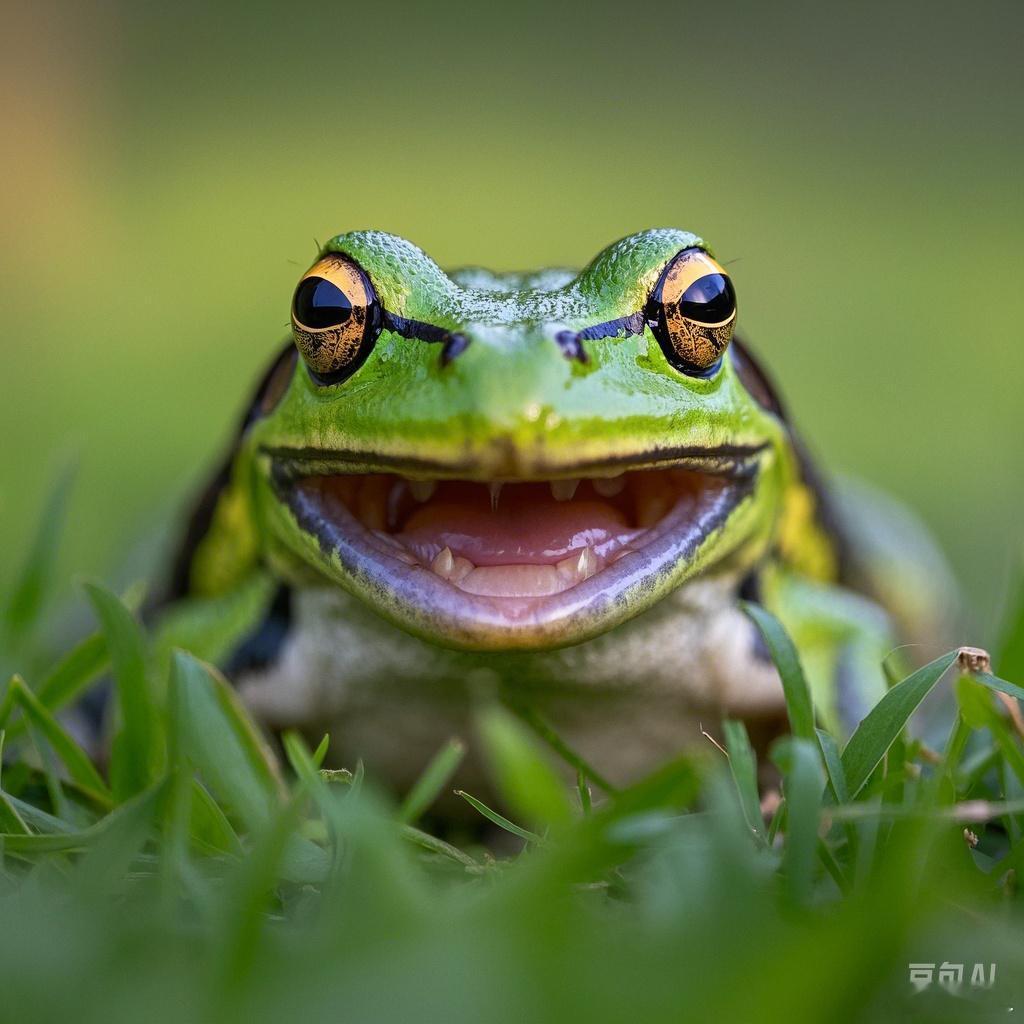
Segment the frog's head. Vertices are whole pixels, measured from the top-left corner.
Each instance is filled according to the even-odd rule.
[[[736,299],[728,276],[698,237],[679,230],[653,230],[624,239],[602,252],[583,270],[500,275],[473,269],[446,274],[418,248],[386,233],[358,232],[334,237],[297,287],[291,316],[298,358],[282,364],[247,439],[272,559],[292,572],[313,570],[318,578],[339,584],[395,623],[434,642],[470,649],[535,649],[579,642],[637,614],[698,573],[738,571],[763,553],[771,537],[789,464],[785,427],[750,362],[732,341]]]

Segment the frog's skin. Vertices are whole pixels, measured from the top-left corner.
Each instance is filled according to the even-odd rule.
[[[899,642],[891,621],[908,608],[919,635],[934,628],[939,561],[914,525],[887,515],[877,500],[829,496],[799,444],[772,387],[740,341],[728,343],[732,325],[721,328],[693,366],[661,345],[654,294],[664,297],[677,254],[711,252],[699,237],[680,230],[651,230],[608,247],[583,270],[500,275],[477,269],[446,274],[412,243],[375,231],[333,237],[322,252],[355,307],[343,329],[319,336],[296,324],[295,339],[311,366],[289,345],[259,388],[230,456],[192,518],[174,573],[160,641],[184,646],[224,666],[250,706],[271,728],[300,727],[316,738],[329,731],[335,763],[358,759],[399,786],[409,783],[444,740],[456,733],[471,741],[470,717],[477,700],[497,696],[529,704],[616,783],[626,781],[693,742],[724,715],[744,718],[764,736],[782,727],[781,683],[737,601],[753,597],[779,616],[797,642],[823,722],[847,732],[884,690],[881,660]],[[465,555],[481,563],[521,563],[516,569],[470,570]],[[889,594],[887,610],[872,595]]]

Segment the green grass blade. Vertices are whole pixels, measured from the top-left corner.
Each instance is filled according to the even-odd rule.
[[[25,855],[31,857],[44,854],[81,852],[88,848],[92,838],[88,831],[71,833],[37,834],[16,835],[8,834],[3,836],[5,853]]]
[[[901,648],[888,653],[882,661],[882,667],[887,685],[890,688],[898,683],[905,676],[906,670]]]
[[[398,814],[399,820],[407,824],[411,824],[419,819],[422,815],[435,801],[460,765],[465,755],[465,746],[460,740],[453,738],[448,741],[432,759],[409,792],[402,804]]]
[[[217,944],[223,981],[221,988],[227,1005],[213,1015],[213,1019],[227,1019],[230,1015],[227,1011],[229,1005],[238,1006],[238,990],[247,979],[262,938],[265,933],[260,924],[300,817],[300,810],[306,795],[301,786],[288,802],[275,805],[270,813],[265,813],[258,840],[248,856],[240,862],[227,897],[224,933]],[[183,656],[175,653],[176,660]]]
[[[102,633],[96,633],[87,637],[69,651],[42,679],[36,691],[42,703],[53,711],[65,706],[100,676],[109,666],[109,656],[105,638]]]
[[[849,799],[846,783],[846,778],[842,765],[840,754],[834,737],[824,730],[818,729],[816,732],[833,797],[839,803],[845,803]]]
[[[190,882],[193,876],[191,857],[192,848],[205,853],[221,850],[208,844],[208,836],[203,818],[205,807],[193,793],[202,788],[183,758],[173,751],[169,753],[170,768],[165,781],[165,793],[159,812],[159,825],[162,841],[158,846],[159,866],[157,872],[160,916],[169,922],[175,919],[180,892],[191,888]],[[210,804],[216,806],[211,797]]]
[[[98,822],[86,829],[75,831],[52,831],[48,833],[5,837],[5,846],[8,851],[27,854],[85,851],[112,833],[117,836],[124,821],[134,821],[141,816],[151,821],[163,789],[163,782],[158,785],[117,807]]]
[[[998,655],[995,662],[1001,674],[1012,678],[1024,680],[1024,565],[1018,575],[1016,592],[1010,603],[1005,622],[1002,629]]]
[[[944,778],[948,778],[949,784],[953,785],[958,773],[962,771],[962,764],[972,732],[987,727],[990,717],[995,717],[991,695],[982,685],[968,675],[962,675],[955,681],[954,690],[959,708],[939,762],[935,769],[932,796],[934,801],[939,798]]]
[[[860,723],[842,753],[842,762],[849,798],[855,798],[908,722],[912,714],[956,659],[958,654],[954,651],[946,654],[917,670],[888,691],[885,695]]]
[[[178,651],[172,657],[171,698],[178,735],[176,739],[178,747],[199,772],[217,799],[238,815],[239,820],[251,831],[268,823],[274,808],[280,805],[282,793],[271,758],[225,680],[211,668],[186,653]]]
[[[571,820],[571,809],[566,788],[534,739],[514,716],[496,704],[483,711],[477,721],[486,759],[497,788],[511,809],[536,828],[567,823]]]
[[[509,709],[521,719],[566,762],[589,779],[606,794],[613,795],[617,789],[599,772],[564,742],[557,732],[550,724],[534,707],[524,704],[508,702]]]
[[[28,826],[30,830],[47,834],[68,834],[77,831],[76,826],[44,811],[34,805],[5,792],[4,796],[10,805]]]
[[[0,832],[18,834],[30,834],[30,830],[18,811],[2,788],[2,776],[0,776]],[[4,730],[0,728],[0,772],[2,772],[3,762],[3,752],[6,736]]]
[[[20,573],[7,594],[7,599],[0,611],[0,622],[12,645],[25,641],[35,627],[52,590],[54,569],[60,536],[75,472],[72,466],[60,473],[40,515],[35,535]]]
[[[55,814],[62,818],[70,817],[72,812],[65,795],[62,780],[58,774],[55,756],[45,737],[36,729],[30,726],[29,735],[36,751],[42,776],[48,795],[49,803]]]
[[[0,790],[0,833],[7,835],[30,835],[31,831],[7,794]]]
[[[1003,693],[1015,698],[1020,701],[1024,701],[1024,688],[988,673],[982,672],[975,672],[970,675],[979,682],[990,689]]]
[[[590,813],[592,809],[592,796],[589,784],[586,775],[578,769],[577,774],[577,791],[579,799],[581,811],[585,815]]]
[[[756,756],[750,742],[746,727],[741,721],[727,719],[722,722],[723,733],[729,757],[730,770],[739,796],[741,806],[747,825],[756,838],[763,842],[765,838],[764,824],[761,813],[757,779],[757,769]]]
[[[804,905],[809,902],[814,885],[814,864],[818,854],[820,813],[820,799],[824,782],[820,751],[816,740],[807,740],[797,737],[789,737],[779,743],[773,753],[773,759],[784,773],[784,793],[786,805],[786,821],[782,865],[785,887],[788,898],[794,905]]]
[[[454,794],[465,800],[484,817],[502,829],[530,843],[541,845],[545,842],[540,835],[516,824],[465,791],[456,790]]]
[[[828,790],[822,797],[824,803],[844,805],[848,802],[849,796],[840,754],[835,738],[825,730],[819,729],[816,731],[828,782]],[[856,859],[858,845],[858,833],[854,826],[847,824],[842,826],[848,846],[848,857],[851,861]],[[819,848],[819,857],[842,890],[845,892],[844,885],[849,889],[849,884],[844,877],[840,878],[842,872],[837,864],[834,869],[826,862]]]
[[[162,737],[157,728],[155,703],[147,680],[145,646],[142,631],[133,615],[117,596],[99,585],[86,583],[87,594],[101,625],[112,664],[121,727],[112,744],[110,772],[112,787],[117,798],[122,800],[146,789],[159,773],[162,751]]]
[[[685,753],[661,765],[647,776],[619,792],[614,799],[600,808],[598,814],[607,821],[655,810],[677,814],[693,805],[697,798],[705,771],[706,758],[698,754]]]
[[[110,668],[110,661],[106,638],[100,630],[83,639],[58,660],[42,678],[39,684],[33,688],[43,705],[55,712],[69,705],[105,672]],[[141,588],[132,588],[124,597],[124,603],[132,612],[136,609],[142,598]],[[26,721],[20,720],[12,724],[10,731],[11,736],[20,735],[24,730]]]
[[[128,872],[155,828],[156,814],[167,785],[166,779],[155,786],[134,797],[117,808],[90,831],[93,839],[86,854],[77,866],[78,882],[84,891],[90,893],[102,893],[123,887]]]
[[[310,753],[301,736],[293,730],[289,730],[282,735],[282,743],[288,762],[298,778],[308,787],[312,790],[320,786],[319,764],[315,754]]]
[[[816,847],[818,858],[838,888],[844,895],[848,895],[851,890],[851,885],[826,842],[818,838]]]
[[[974,729],[987,728],[1002,759],[1002,763],[1020,782],[1024,784],[1024,751],[1009,719],[997,709],[992,698],[992,691],[1006,693],[1004,686],[1016,688],[986,673],[973,673],[959,677],[956,692],[962,715],[967,725]],[[967,736],[962,736],[959,745],[966,746]],[[948,749],[946,757],[951,756]],[[1002,684],[995,687],[992,683]]]
[[[0,699],[0,729],[5,730],[6,734],[11,734],[18,723],[9,721],[13,712],[17,706],[14,681],[18,676],[12,676],[8,681]]]
[[[328,734],[325,734],[315,750],[311,755],[313,763],[318,771],[321,768],[326,758],[328,752],[330,739]]]
[[[110,791],[89,757],[24,682],[20,677],[16,676],[12,681],[11,686],[15,701],[21,708],[27,719],[44,737],[67,770],[70,777],[99,802],[110,804]]]
[[[189,828],[191,837],[209,847],[236,856],[243,856],[244,850],[236,833],[227,817],[212,796],[198,780],[192,779],[189,789],[190,795],[190,805]]]
[[[359,794],[362,788],[365,777],[365,765],[362,759],[357,759],[355,770],[352,773],[349,781],[350,789],[350,795],[354,798]]]
[[[347,822],[345,815],[339,813],[340,803],[330,789],[329,778],[336,776],[332,770],[329,774],[319,768],[326,750],[326,736],[312,754],[301,735],[294,731],[287,731],[281,739],[289,762],[298,778],[301,790],[310,796],[322,815],[322,821],[314,823],[326,830],[326,836],[330,841],[330,849],[314,845],[307,836],[293,836],[285,851],[282,874],[294,878],[302,874],[325,877],[340,872],[345,854],[346,845],[342,838]],[[348,798],[353,800],[357,797],[350,791]]]
[[[791,729],[794,735],[803,739],[815,741],[815,720],[811,694],[795,646],[780,622],[769,612],[759,605],[741,600],[740,607],[754,622],[764,639],[774,663],[781,677]]]
[[[466,853],[451,844],[444,841],[411,825],[401,825],[401,833],[403,837],[420,848],[447,858],[470,870],[479,871],[481,867],[479,863]]]

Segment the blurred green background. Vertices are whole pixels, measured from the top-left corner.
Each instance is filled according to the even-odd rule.
[[[1021,545],[1024,323],[1022,5],[763,5],[752,3],[550,5],[515,4],[253,6],[125,4],[4,6],[0,98],[6,152],[1,206],[0,580],[10,574],[61,461],[77,455],[80,466],[62,558],[63,573],[124,574],[127,554],[168,522],[220,449],[255,377],[284,336],[291,289],[315,251],[314,239],[363,226],[409,236],[443,264],[481,263],[498,269],[585,262],[610,240],[647,226],[678,224],[707,236],[736,277],[743,326],[776,374],[810,446],[832,467],[856,472],[909,500],[932,525],[964,582],[984,641]]]

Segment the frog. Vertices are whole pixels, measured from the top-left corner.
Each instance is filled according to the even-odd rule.
[[[475,266],[447,272],[413,243],[379,230],[352,231],[330,238],[297,283],[291,302],[291,335],[259,384],[224,458],[188,518],[160,606],[160,644],[186,648],[224,671],[255,718],[276,736],[291,728],[315,740],[330,735],[328,765],[361,762],[390,787],[409,787],[446,739],[461,737],[477,763],[476,714],[495,700],[526,712],[615,786],[628,784],[672,757],[707,743],[722,718],[744,721],[759,750],[788,729],[782,681],[745,606],[757,602],[780,621],[797,647],[821,724],[845,737],[886,692],[885,660],[904,638],[933,643],[948,621],[952,585],[940,553],[914,515],[879,493],[821,471],[760,360],[737,330],[737,296],[732,277],[703,238],[681,229],[651,229],[614,242],[582,268],[498,273]]]

